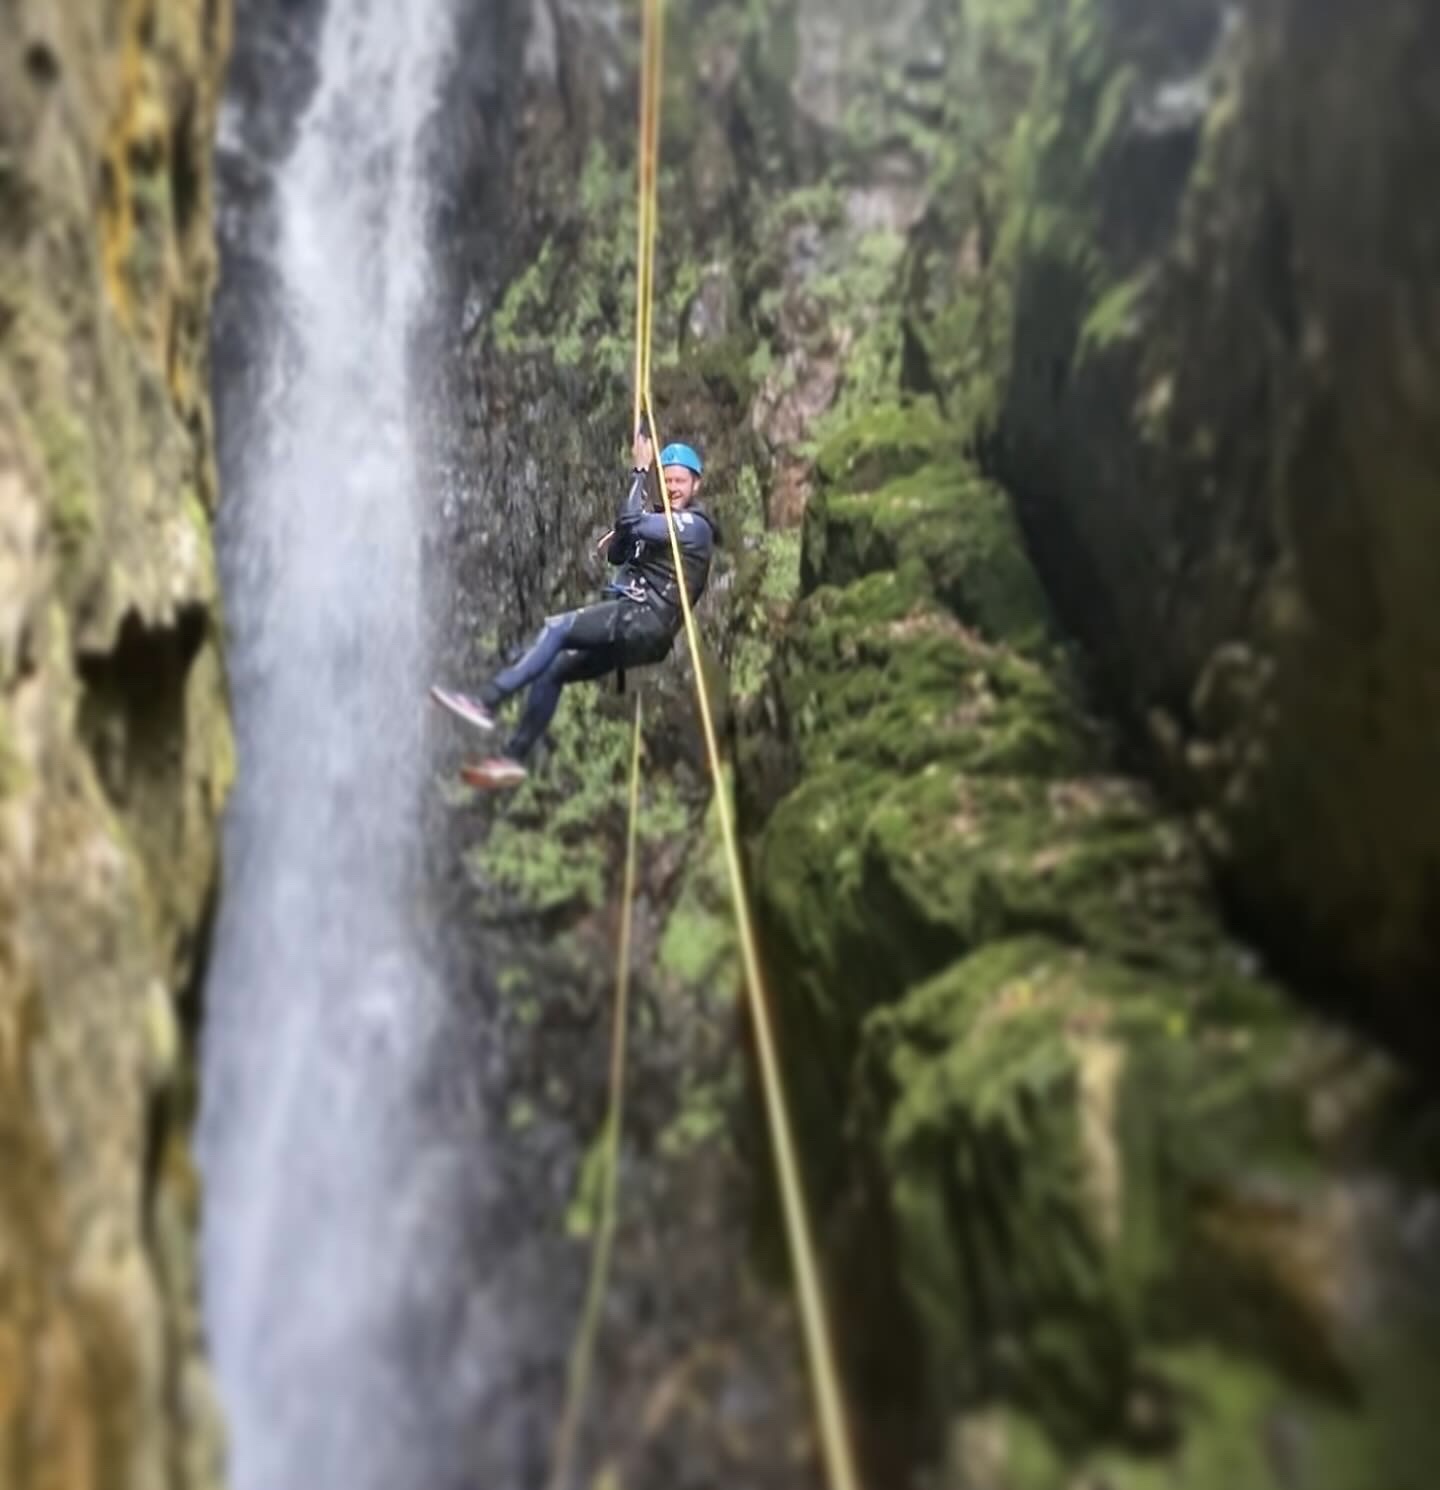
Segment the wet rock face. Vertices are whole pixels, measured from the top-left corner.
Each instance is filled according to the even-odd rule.
[[[190,1258],[195,1199],[182,1137],[188,1075],[179,1002],[194,975],[214,884],[217,819],[231,769],[210,524],[216,501],[208,389],[208,314],[214,275],[209,157],[230,17],[227,4],[162,0],[141,5],[24,3],[10,8],[0,60],[0,1463],[7,1486],[204,1485],[215,1482],[215,1422],[198,1353]]]
[[[484,1099],[500,1135],[493,1208],[477,1222],[488,1283],[502,1303],[511,1361],[488,1406],[507,1428],[477,1445],[473,1468],[496,1485],[536,1483],[547,1466],[595,1218],[596,1138],[603,1115],[633,698],[644,693],[647,749],[641,813],[633,1026],[619,1240],[582,1454],[585,1478],[612,1475],[628,1486],[691,1490],[724,1478],[782,1490],[815,1482],[788,1302],[746,1266],[751,1197],[732,963],[719,865],[697,845],[713,831],[683,640],[661,667],[631,670],[623,698],[608,680],[569,689],[531,783],[498,806],[449,788],[462,744],[443,723],[437,728],[436,849],[457,987],[470,990],[484,1034]],[[592,552],[627,484],[634,283],[635,14],[618,8],[545,3],[494,8],[487,28],[462,48],[446,112],[459,131],[436,141],[446,292],[439,325],[451,352],[438,372],[440,501],[433,520],[431,592],[442,597],[437,663],[450,677],[475,681],[549,613],[597,599],[606,569]],[[701,114],[680,79],[673,86],[657,339],[659,418],[664,436],[704,446],[721,523],[732,529],[734,466],[751,451],[735,380],[745,374],[731,221],[734,169],[729,143],[686,121]],[[726,650],[735,552],[722,553],[700,616],[712,647]],[[705,106],[734,92],[734,67],[702,48]],[[736,6],[720,5],[711,22],[734,22]]]
[[[1243,741],[1279,739],[1278,664],[1243,627],[1290,566],[1281,545],[1301,520],[1242,503],[1215,473],[1281,448],[1277,392],[1259,399],[1246,369],[1276,355],[1265,328],[1245,342],[1263,295],[1214,241],[1186,251],[1191,221],[1238,225],[1299,161],[1272,162],[1219,190],[1214,162],[1240,147],[1244,79],[1277,60],[1214,7],[977,6],[978,24],[954,39],[946,74],[966,79],[953,124],[958,145],[906,237],[903,281],[878,299],[869,334],[902,350],[826,422],[806,474],[798,604],[788,613],[763,698],[741,721],[739,781],[752,829],[754,882],[811,1182],[820,1201],[854,1390],[871,1448],[899,1484],[918,1456],[940,1484],[1006,1490],[1157,1485],[1352,1487],[1421,1483],[1431,1431],[1417,1382],[1436,1371],[1433,1097],[1370,1044],[1316,1017],[1334,981],[1301,974],[1283,991],[1255,953],[1230,938],[1193,836],[1121,762],[1057,641],[1062,628],[1092,641],[1114,680],[1160,689],[1184,659],[1204,679],[1185,717]],[[1190,784],[1218,834],[1226,770],[1271,771],[1272,814],[1298,811],[1300,783],[1236,746],[1188,751]],[[802,346],[775,404],[756,408],[787,439],[815,426],[802,401],[826,368]],[[1183,389],[1222,389],[1226,421],[1178,457],[1166,431]],[[1208,382],[1176,350],[1223,311]],[[1016,489],[1038,578],[1001,491],[976,469],[975,450]],[[788,237],[796,258],[824,236],[813,211]],[[1286,919],[1256,918],[1269,944],[1285,944]],[[1161,348],[1171,355],[1158,385],[1140,377]],[[1159,561],[1171,541],[1191,557],[1177,571]]]
[[[1419,0],[1185,6],[1172,13],[1098,0],[1051,36],[1057,65],[1037,106],[1034,196],[1025,233],[1000,467],[1017,492],[1034,550],[1069,625],[1093,647],[1115,695],[1188,801],[1240,913],[1292,968],[1420,1060],[1440,1059],[1432,996],[1440,961],[1435,893],[1440,837],[1433,764],[1439,739],[1440,469],[1432,428],[1440,372],[1434,194],[1421,187],[1440,170],[1440,15]]]
[[[801,550],[805,590],[780,647],[771,687],[791,784],[769,811],[754,847],[754,881],[812,1189],[819,1199],[858,1408],[890,1483],[917,1457],[944,1465],[942,1484],[1005,1490],[1182,1483],[1204,1488],[1421,1486],[1435,1451],[1421,1381],[1440,1359],[1440,1319],[1427,1301],[1436,1286],[1436,1201],[1425,1093],[1373,1049],[1328,1027],[1262,974],[1257,957],[1226,934],[1195,842],[1142,783],[1124,777],[1060,650],[1004,495],[979,475],[947,426],[923,403],[869,414],[823,449]],[[745,739],[741,774],[775,740]]]
[[[774,1233],[757,1267],[751,1234],[765,1142],[750,1108],[733,930],[684,642],[662,666],[632,670],[623,699],[606,684],[570,689],[534,779],[500,807],[452,792],[434,834],[461,938],[456,957],[485,1011],[497,1129],[506,1131],[505,1225],[488,1256],[528,1367],[502,1409],[529,1434],[559,1397],[565,1344],[579,1304],[583,1253],[560,1227],[590,1225],[585,1153],[601,1120],[632,695],[644,692],[647,746],[635,960],[637,1013],[620,1242],[585,1461],[630,1486],[693,1490],[723,1480],[787,1490],[818,1483],[807,1391],[788,1294],[774,1283]],[[825,5],[750,7],[725,2],[671,9],[654,350],[656,411],[664,436],[699,446],[708,465],[705,492],[727,535],[699,615],[720,726],[752,704],[798,572],[799,528],[822,421],[899,360],[893,324],[871,337],[878,299],[897,281],[922,165],[902,139],[873,171],[869,139],[908,114],[904,25],[855,13],[844,40],[884,42],[883,84],[857,83]],[[439,650],[451,677],[476,677],[551,612],[591,599],[607,575],[592,553],[625,485],[634,309],[636,40],[633,8],[547,2],[490,63],[460,63],[452,117],[463,122],[444,208],[451,254],[443,500],[434,522],[433,591],[448,597]],[[461,745],[440,729],[438,768],[451,778]],[[853,139],[847,113],[857,99],[868,105]]]

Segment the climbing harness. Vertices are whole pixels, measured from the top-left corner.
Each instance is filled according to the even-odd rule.
[[[760,1070],[763,1100],[776,1168],[789,1253],[794,1270],[821,1445],[830,1490],[860,1490],[839,1375],[768,1002],[708,697],[689,587],[683,581],[677,584],[719,819]],[[604,1190],[586,1300],[572,1355],[551,1480],[551,1490],[566,1490],[589,1385],[600,1306],[606,1286],[613,1239],[625,1061],[640,739],[640,710],[637,698],[615,1020],[612,1049],[610,1102],[604,1137]],[[661,445],[650,392],[660,102],[663,83],[663,0],[643,0],[643,37],[638,169],[638,219],[634,429],[645,421],[654,448]],[[685,574],[672,503],[662,478],[659,482],[676,577]]]

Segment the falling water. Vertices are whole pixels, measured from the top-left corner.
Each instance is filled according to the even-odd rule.
[[[371,1490],[464,1483],[440,1463],[444,1402],[428,1401],[415,1376],[414,1336],[447,1330],[449,1359],[482,1369],[485,1321],[457,1317],[446,1253],[460,1245],[455,1197],[483,1158],[483,1125],[475,1113],[450,1114],[451,1133],[419,1132],[436,1046],[453,1035],[421,921],[419,833],[425,669],[419,545],[421,486],[408,367],[428,279],[423,143],[452,33],[445,0],[334,0],[323,27],[317,89],[282,177],[273,266],[280,284],[282,326],[248,421],[256,433],[242,472],[227,484],[221,541],[241,774],[227,820],[225,888],[207,997],[202,1152],[206,1181],[206,1324],[229,1425],[235,1490]],[[450,1373],[438,1396],[459,1404],[467,1388]]]

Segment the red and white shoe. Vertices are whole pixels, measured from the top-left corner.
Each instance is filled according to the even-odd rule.
[[[462,693],[433,686],[429,691],[433,700],[463,720],[480,729],[489,732],[495,729],[496,721],[492,713],[483,703]]]
[[[528,777],[527,769],[519,762],[509,758],[496,756],[477,762],[463,764],[460,770],[461,778],[468,784],[480,790],[504,790],[520,786]]]

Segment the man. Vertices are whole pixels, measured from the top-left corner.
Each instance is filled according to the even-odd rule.
[[[618,572],[606,588],[607,600],[548,618],[537,637],[517,661],[482,686],[476,698],[434,686],[431,697],[463,719],[486,732],[496,728],[495,711],[506,698],[528,686],[529,692],[518,727],[501,754],[464,768],[462,775],[473,785],[491,789],[517,786],[527,778],[523,761],[549,727],[565,684],[663,660],[684,620],[665,512],[649,509],[648,492],[653,445],[643,426],[634,441],[631,483],[614,526],[597,545]],[[674,514],[683,577],[693,606],[707,584],[713,549],[720,539],[718,524],[698,503],[704,464],[689,445],[671,443],[661,453],[662,475]]]

